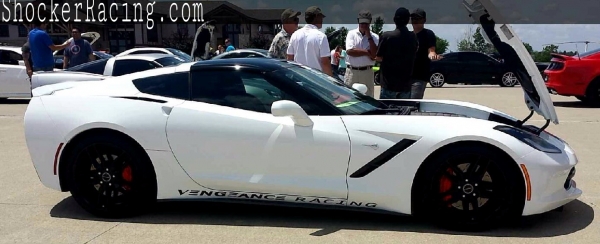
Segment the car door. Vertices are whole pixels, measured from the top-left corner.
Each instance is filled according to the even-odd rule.
[[[191,100],[173,108],[170,114],[166,131],[171,148],[179,163],[192,179],[205,188],[224,191],[241,191],[293,195],[296,201],[309,201],[307,196],[315,196],[345,200],[347,196],[346,174],[350,152],[349,137],[340,116],[310,116],[315,125],[308,127],[296,126],[290,118],[273,116],[269,111],[273,102],[282,99],[295,101],[302,106],[309,115],[320,108],[304,98],[296,99],[297,95],[274,78],[250,70],[228,67],[226,68],[213,68],[200,71],[191,71]]]
[[[5,50],[0,50],[0,96],[5,97],[30,97],[31,91],[31,84],[24,65],[20,65],[20,63],[23,59],[21,54],[13,51],[3,49]]]
[[[498,67],[497,62],[492,61],[492,58],[482,53],[474,52],[470,52],[464,54],[465,72],[465,77],[468,82],[472,84],[487,84],[494,83],[498,73]]]
[[[438,61],[431,61],[431,75],[438,73],[442,74],[446,83],[452,83],[456,81],[460,82],[463,72],[463,67],[458,53],[451,53],[444,55],[444,58]]]

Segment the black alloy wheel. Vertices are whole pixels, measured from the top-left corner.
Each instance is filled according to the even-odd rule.
[[[507,165],[515,162],[506,161],[505,157],[490,149],[478,146],[466,148],[458,148],[444,153],[428,167],[429,172],[425,173],[423,185],[419,188],[424,194],[421,202],[423,206],[419,212],[426,212],[426,217],[446,228],[469,231],[476,231],[488,229],[495,225],[519,216],[522,209],[521,205],[524,201],[524,194],[523,185],[519,185],[517,172]]]
[[[143,151],[124,140],[112,140],[104,136],[93,137],[79,143],[70,158],[71,166],[71,192],[76,201],[87,211],[99,217],[118,218],[136,215],[148,209],[156,199],[156,178],[148,158]]]

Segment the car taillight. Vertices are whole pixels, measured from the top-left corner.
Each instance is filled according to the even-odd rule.
[[[557,62],[553,61],[547,68],[546,70],[551,70],[549,71],[556,70],[560,70],[564,68],[564,63],[562,62]]]

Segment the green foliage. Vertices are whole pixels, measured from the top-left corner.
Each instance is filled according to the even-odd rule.
[[[194,40],[193,36],[189,36],[188,34],[184,34],[177,32],[173,32],[171,38],[163,38],[163,43],[162,43],[165,48],[172,48],[180,50],[185,53],[191,53],[193,46]]]
[[[470,28],[462,39],[459,39],[457,45],[458,51],[474,51],[481,52],[489,54],[497,52],[493,45],[486,42],[482,35],[479,27],[478,27],[474,33]],[[529,43],[523,43],[525,47],[532,56],[535,62],[550,62],[552,53],[555,53],[573,56],[578,54],[575,52],[559,51],[558,46],[554,45],[550,45],[546,46],[540,51],[535,51]]]
[[[447,40],[436,36],[436,53],[441,54],[445,53],[448,49],[449,45],[449,43]]]
[[[272,39],[271,39],[259,34],[260,35],[250,38],[248,45],[245,46],[245,48],[250,48],[265,49],[269,49],[272,41]]]
[[[341,48],[345,48],[346,40],[346,38],[348,31],[349,30],[344,27],[340,27],[341,33],[337,35],[338,36],[334,39],[329,41],[330,50],[332,50],[337,46],[339,45],[343,47]],[[335,27],[329,26],[331,27],[327,27],[325,31],[325,34],[328,35],[334,32],[337,29]]]
[[[374,22],[371,26],[371,30],[372,32],[377,34],[377,35],[381,36],[383,32],[383,29],[385,22],[382,17],[377,17]]]

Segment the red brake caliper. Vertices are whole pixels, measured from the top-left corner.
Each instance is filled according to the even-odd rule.
[[[131,168],[132,167],[128,166],[124,168],[122,172],[122,177],[124,181],[128,182],[132,182],[132,177]],[[125,184],[124,183],[123,188],[126,190],[130,190],[130,189],[129,185]]]
[[[452,187],[452,182],[447,176],[443,175],[440,180],[440,193],[444,193],[451,189]],[[447,201],[451,199],[453,197],[450,195],[448,195],[443,198],[443,201]],[[453,173],[452,169],[448,168],[447,171],[450,175],[451,174]],[[447,204],[450,206],[451,204],[452,203]]]

